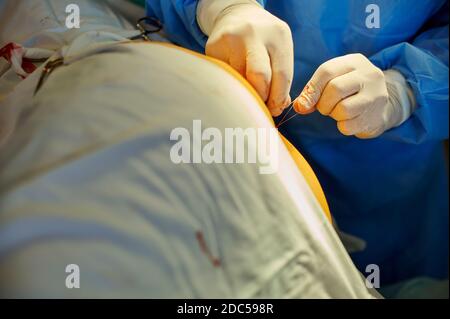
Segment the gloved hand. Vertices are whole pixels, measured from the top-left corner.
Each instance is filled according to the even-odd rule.
[[[354,135],[359,138],[375,138],[391,128],[401,125],[411,115],[415,108],[415,100],[411,89],[402,75],[398,71],[392,70],[382,71],[371,63],[367,58],[360,54],[350,54],[329,60],[321,65],[314,74],[300,95],[294,102],[293,108],[299,113],[304,114],[311,113],[317,109],[321,114],[329,116],[336,120],[339,131],[345,135]]]
[[[206,45],[206,54],[230,64],[235,69],[247,79],[266,103],[272,115],[277,117],[290,104],[291,99],[289,94],[293,77],[293,43],[292,36],[289,26],[284,22],[268,12],[253,0],[201,0],[198,5],[197,18],[200,27],[205,34],[210,37]]]

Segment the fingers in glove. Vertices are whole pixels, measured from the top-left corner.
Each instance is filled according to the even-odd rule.
[[[354,71],[337,77],[329,81],[326,86],[316,106],[318,111],[323,115],[328,115],[334,111],[334,110],[340,102],[349,97],[352,96],[360,91],[362,87],[362,81],[359,80],[358,74]],[[339,109],[343,108],[341,106]]]
[[[319,67],[294,103],[294,108],[298,113],[305,114],[313,112],[327,84],[333,79],[353,71],[354,69],[351,62],[346,55],[342,57],[334,58],[324,63]]]
[[[255,89],[262,99],[263,101],[267,102],[269,96],[271,84],[272,74],[271,63],[269,55],[265,47],[261,44],[256,44],[256,43],[247,48],[246,57],[246,78]]]

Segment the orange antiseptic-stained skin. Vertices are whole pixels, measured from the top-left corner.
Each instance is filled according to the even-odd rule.
[[[309,186],[310,186],[321,207],[324,211],[328,220],[332,222],[330,210],[323,190],[314,172],[308,163],[296,148],[280,133],[281,138],[288,150],[296,165],[301,172]],[[222,68],[240,81],[242,85],[248,89],[248,90],[254,97],[260,107],[275,128],[275,124],[271,115],[264,102],[253,87],[235,70],[229,65],[221,61],[181,47],[169,43],[150,41],[152,42],[144,41],[140,42],[130,42],[133,43],[143,43],[153,45],[160,45],[169,47],[186,52],[187,53],[214,63]]]

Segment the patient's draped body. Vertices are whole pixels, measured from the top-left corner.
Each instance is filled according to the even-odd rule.
[[[270,174],[261,174],[258,163],[174,163],[169,155],[175,142],[169,138],[175,128],[192,129],[193,121],[200,120],[203,126],[225,132],[226,128],[273,128],[273,123],[261,102],[245,82],[223,65],[179,48],[155,43],[125,43],[113,46],[100,54],[93,54],[54,71],[36,95],[24,107],[27,111],[19,120],[16,130],[0,154],[0,279],[2,296],[81,297],[278,297],[368,297],[367,288],[332,228],[324,195],[310,168],[294,148],[279,135],[278,169]],[[69,290],[65,288],[66,268],[70,264],[78,264],[81,276],[81,288]],[[248,143],[246,147],[259,148]]]

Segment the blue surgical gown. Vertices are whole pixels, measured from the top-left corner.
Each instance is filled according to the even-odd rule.
[[[401,126],[388,131],[378,138],[366,140],[341,135],[337,129],[335,121],[316,112],[308,116],[298,116],[282,126],[282,131],[302,153],[313,167],[322,184],[334,216],[342,229],[366,240],[367,249],[351,256],[363,274],[370,263],[379,265],[382,285],[417,276],[448,277],[448,187],[443,140],[448,139],[449,43],[448,1],[442,0],[397,0],[341,0],[268,0],[260,2],[267,10],[287,22],[292,30],[295,48],[295,73],[291,96],[296,97],[319,65],[334,57],[357,52],[362,53],[381,69],[396,69],[404,75],[414,92],[418,107],[411,117]],[[178,44],[203,53],[207,38],[200,30],[196,20],[197,0],[147,0],[147,15],[158,18],[163,24],[167,35]],[[365,21],[372,12],[365,12],[369,4],[379,5],[380,28],[368,28]]]

